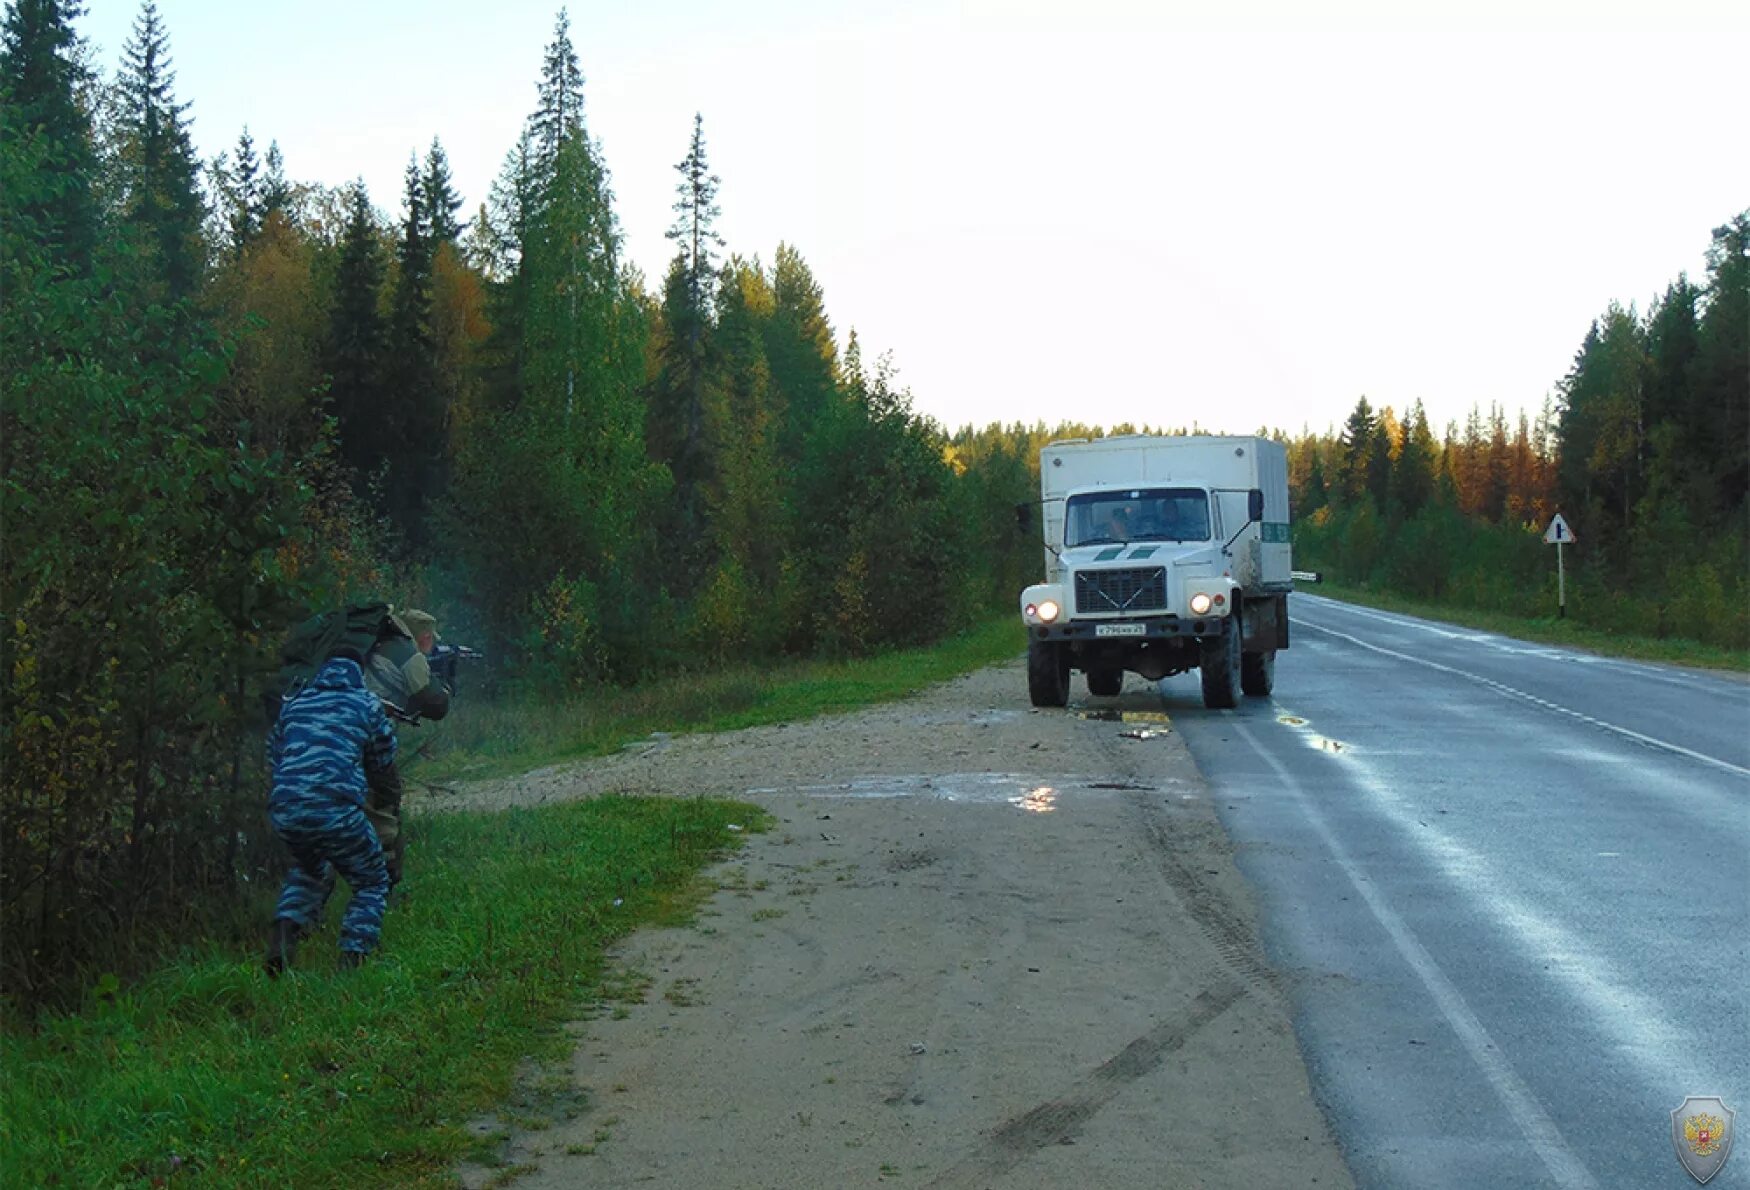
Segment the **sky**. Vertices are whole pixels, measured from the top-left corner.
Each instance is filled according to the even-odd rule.
[[[610,168],[627,257],[657,287],[674,248],[664,237],[695,112],[701,113],[729,251],[770,262],[780,241],[796,246],[815,274],[840,343],[854,327],[868,362],[888,351],[918,410],[951,428],[996,421],[1134,423],[1238,433],[1338,427],[1360,397],[1401,411],[1422,399],[1437,432],[1475,407],[1536,412],[1556,390],[1590,324],[1613,300],[1642,310],[1683,272],[1702,281],[1710,230],[1750,206],[1742,48],[1750,7],[1702,0],[1477,0],[1457,6],[1390,0],[1257,0],[1242,7],[1117,0],[918,0],[857,4],[819,0],[572,4],[572,34],[585,76],[585,119]],[[379,208],[398,215],[405,163],[441,137],[469,215],[485,195],[529,111],[557,0],[304,0],[293,6],[157,0],[198,152],[210,159],[248,127],[260,150],[277,139],[292,180],[334,186],[362,176]],[[136,3],[91,0],[77,27],[111,73],[140,10]]]

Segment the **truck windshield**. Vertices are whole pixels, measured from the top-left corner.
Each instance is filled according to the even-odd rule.
[[[1207,492],[1193,488],[1162,488],[1101,491],[1073,496],[1067,502],[1064,547],[1148,541],[1206,541],[1210,539],[1210,518]]]

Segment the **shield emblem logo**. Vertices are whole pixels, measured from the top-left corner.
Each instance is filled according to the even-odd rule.
[[[1688,1173],[1699,1183],[1705,1184],[1722,1168],[1731,1151],[1734,1135],[1734,1112],[1717,1097],[1690,1096],[1671,1114],[1673,1143],[1678,1159]]]

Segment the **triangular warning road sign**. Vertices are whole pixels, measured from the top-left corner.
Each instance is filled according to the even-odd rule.
[[[1543,541],[1552,544],[1570,544],[1576,541],[1575,535],[1562,516],[1558,512],[1553,517],[1544,535]]]

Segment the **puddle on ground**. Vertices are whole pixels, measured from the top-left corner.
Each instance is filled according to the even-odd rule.
[[[841,782],[746,790],[749,796],[794,793],[821,799],[864,800],[922,798],[965,804],[1007,804],[1029,813],[1052,813],[1076,796],[1109,796],[1114,792],[1159,793],[1158,786],[1127,783],[1086,776],[1043,776],[1036,774],[990,773],[958,773],[926,775],[905,774],[855,777]]]
[[[1139,723],[1166,725],[1170,724],[1170,717],[1163,712],[1141,711],[1123,711],[1104,709],[1077,711],[1077,717],[1084,721]]]

